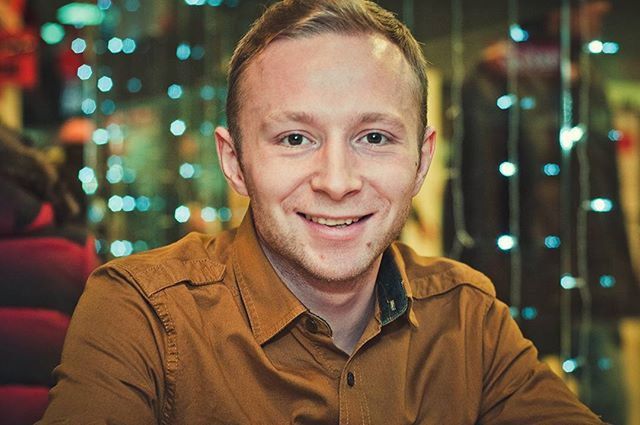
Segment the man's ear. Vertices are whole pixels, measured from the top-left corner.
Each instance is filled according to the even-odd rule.
[[[434,129],[428,126],[425,130],[425,133],[422,141],[422,145],[420,151],[420,163],[419,163],[416,175],[413,192],[413,196],[417,195],[421,188],[430,166],[435,151],[436,133]]]
[[[240,160],[233,140],[228,130],[223,127],[218,127],[215,131],[216,147],[220,166],[229,184],[235,191],[241,195],[248,196],[248,193],[242,169],[240,164]]]

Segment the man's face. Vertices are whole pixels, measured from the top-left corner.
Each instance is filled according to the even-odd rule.
[[[240,164],[228,132],[220,127],[216,133],[220,161],[226,176],[236,191],[250,197],[256,231],[280,267],[286,267],[307,278],[324,281],[352,280],[365,273],[400,232],[409,212],[411,200],[421,186],[433,152],[434,134],[429,128],[425,134],[420,134],[418,95],[414,73],[398,48],[379,35],[350,36],[327,34],[306,38],[276,41],[250,63],[244,73],[242,87],[245,95],[239,116],[239,126],[242,132],[242,156]],[[425,140],[420,153],[418,145]]]

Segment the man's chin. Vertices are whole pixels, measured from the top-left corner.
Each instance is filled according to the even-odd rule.
[[[337,284],[343,282],[352,282],[360,278],[369,273],[376,258],[366,259],[356,259],[360,261],[355,261],[344,258],[329,260],[316,263],[304,262],[307,264],[301,264],[303,270],[316,281],[325,282],[332,284]]]

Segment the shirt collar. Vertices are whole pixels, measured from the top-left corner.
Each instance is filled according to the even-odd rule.
[[[241,297],[247,313],[254,336],[257,342],[262,345],[278,333],[298,316],[308,309],[301,303],[279,278],[262,250],[256,235],[250,209],[246,214],[237,232],[231,261]]]
[[[391,292],[396,295],[395,303],[396,305],[405,303],[406,307],[398,314],[392,315],[387,323],[389,323],[399,317],[406,312],[406,316],[409,322],[412,326],[417,328],[419,324],[417,317],[413,309],[413,305],[414,299],[412,287],[408,276],[404,259],[397,243],[393,243],[387,250],[383,258],[383,263],[388,256],[387,263],[387,267],[381,267],[382,270],[389,269],[393,269],[392,276],[394,276],[392,281],[393,285],[396,289]],[[383,316],[381,314],[381,323],[386,324],[382,320]],[[379,280],[382,273],[379,273]]]
[[[403,281],[393,257],[391,251],[387,250],[383,255],[376,281],[376,287],[379,307],[380,309],[380,321],[383,326],[393,321],[405,313],[409,305],[407,294],[403,286]]]
[[[284,328],[307,309],[286,286],[280,279],[263,252],[256,234],[250,209],[246,214],[236,234],[231,262],[241,297],[247,313],[254,336],[259,344],[264,344]],[[383,326],[390,323],[409,311],[408,318],[413,325],[418,325],[411,308],[411,290],[402,269],[400,253],[391,246],[384,254],[376,281],[379,317],[380,322]]]

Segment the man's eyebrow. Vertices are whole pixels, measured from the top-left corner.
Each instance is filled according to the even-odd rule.
[[[367,124],[382,123],[389,126],[393,127],[396,131],[400,131],[404,132],[406,129],[403,120],[396,116],[383,113],[372,112],[362,114],[355,119],[355,123],[360,124]]]
[[[298,122],[306,124],[315,124],[317,121],[315,117],[309,113],[297,111],[287,112],[288,111],[283,112],[279,111],[268,115],[266,121],[273,121],[280,122],[291,121]]]

